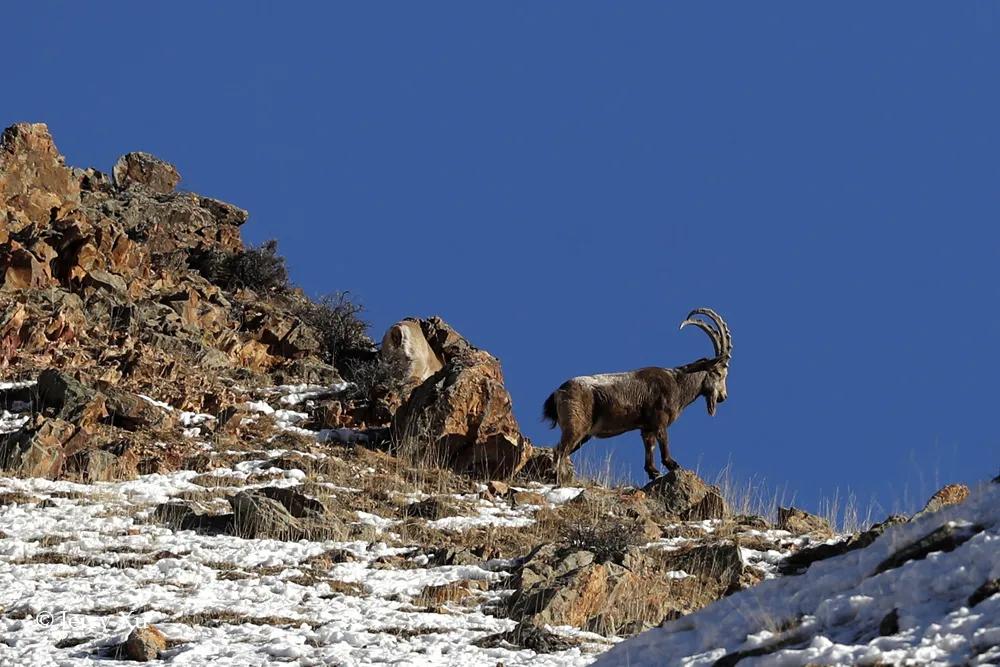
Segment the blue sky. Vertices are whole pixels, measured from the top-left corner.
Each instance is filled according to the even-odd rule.
[[[402,316],[440,314],[478,345],[500,356],[523,430],[541,445],[558,438],[539,421],[543,399],[568,376],[688,362],[711,351],[703,334],[676,328],[691,307],[710,305],[728,318],[735,338],[728,401],[712,419],[698,402],[671,429],[673,454],[711,478],[729,464],[737,479],[762,481],[808,508],[849,491],[877,514],[918,504],[942,482],[983,480],[1000,469],[1000,437],[995,421],[1000,188],[1000,8],[990,3],[501,3],[103,3],[92,6],[37,2],[6,8],[2,122],[47,121],[70,164],[108,169],[122,152],[145,149],[178,165],[184,188],[236,202],[253,214],[243,233],[252,243],[277,237],[296,281],[312,294],[349,289],[366,304],[376,336]],[[580,455],[641,479],[641,443],[635,433],[585,445]]]

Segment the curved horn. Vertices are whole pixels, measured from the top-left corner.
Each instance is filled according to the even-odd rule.
[[[694,325],[707,333],[712,341],[715,352],[715,356],[718,357],[722,355],[722,345],[720,337],[716,331],[706,323],[700,320],[690,318],[690,315],[689,318],[684,320],[680,325],[680,329],[682,329],[687,325]]]
[[[709,308],[702,307],[694,309],[688,316],[689,321],[693,316],[698,314],[703,315],[711,319],[718,329],[721,350],[716,355],[723,357],[728,361],[732,355],[732,336],[727,324],[721,316],[713,310]]]

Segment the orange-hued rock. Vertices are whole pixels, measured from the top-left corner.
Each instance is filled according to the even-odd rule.
[[[943,487],[933,494],[923,509],[916,514],[914,518],[929,513],[937,511],[948,506],[958,504],[966,500],[970,492],[968,486],[964,484],[950,484]]]
[[[132,661],[147,661],[156,660],[162,651],[166,649],[167,643],[166,638],[162,631],[152,625],[146,625],[135,629],[131,632],[123,646],[125,655]]]
[[[0,137],[0,223],[6,214],[6,232],[18,231],[31,224],[46,225],[51,217],[53,209],[80,202],[80,188],[79,181],[65,164],[63,157],[58,153],[46,124],[19,123],[6,129]]]
[[[443,361],[443,368],[414,389],[395,415],[394,428],[397,438],[408,440],[418,448],[426,448],[456,471],[487,478],[509,478],[527,462],[532,450],[531,444],[521,433],[512,411],[511,398],[505,387],[499,361],[487,352],[475,348],[441,319],[435,317],[418,321],[424,336],[436,356]]]
[[[140,186],[148,188],[153,192],[161,194],[168,194],[173,192],[181,179],[180,174],[174,166],[145,152],[132,152],[120,157],[113,169],[114,182],[121,188]]]

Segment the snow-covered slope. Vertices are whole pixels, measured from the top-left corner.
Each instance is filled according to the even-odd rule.
[[[804,574],[771,580],[719,601],[702,610],[625,641],[603,655],[596,665],[664,666],[731,665],[750,667],[757,665],[1000,665],[1000,596],[995,583],[1000,575],[1000,485],[991,485],[972,495],[966,502],[890,529],[870,546],[813,565]]]
[[[245,539],[228,535],[204,536],[188,531],[177,532],[140,520],[156,503],[199,488],[190,482],[193,472],[184,471],[169,475],[150,475],[136,481],[89,485],[33,479],[0,478],[0,494],[17,494],[36,501],[6,505],[0,523],[5,537],[0,544],[0,667],[116,663],[101,657],[101,648],[148,622],[161,626],[175,647],[163,657],[171,664],[248,666],[281,662],[299,664],[529,664],[559,667],[589,663],[593,658],[579,648],[548,656],[474,645],[476,638],[511,629],[516,623],[471,609],[427,611],[411,602],[425,587],[473,581],[493,582],[506,574],[476,566],[430,566],[413,559],[412,548],[394,548],[383,542],[330,542]],[[324,567],[324,577],[313,581],[308,564],[341,549],[349,561]],[[381,568],[378,562],[395,557],[405,563],[397,568]]]
[[[208,513],[227,510],[226,495],[258,488],[300,488],[308,473],[296,467],[273,467],[272,463],[285,456],[333,469],[346,466],[347,476],[362,487],[376,469],[339,460],[334,449],[317,452],[277,449],[218,452],[202,441],[207,457],[234,457],[231,467],[218,464],[205,474],[190,470],[144,475],[135,480],[91,483],[0,476],[0,667],[33,667],[131,663],[112,659],[108,651],[136,628],[154,623],[166,633],[170,647],[160,658],[175,665],[352,664],[466,665],[525,664],[565,667],[590,663],[610,642],[601,636],[566,628],[579,644],[548,655],[512,648],[476,645],[476,640],[515,629],[517,622],[482,611],[507,593],[489,588],[509,576],[502,561],[438,566],[416,545],[397,546],[401,538],[390,530],[402,520],[355,509],[352,529],[368,539],[320,540],[251,539],[230,534],[205,534],[168,527],[154,517],[158,504],[196,497]],[[525,526],[540,507],[487,501],[474,494],[449,498],[466,502],[469,515],[444,518],[444,529],[458,532],[477,526]],[[295,427],[308,416],[258,400],[247,420],[270,414],[276,430],[308,435],[308,442],[326,440],[324,432]],[[297,406],[324,388],[285,386],[262,391],[277,406]],[[466,586],[481,605],[420,602],[422,592]],[[327,488],[327,501],[341,500],[346,506],[366,507],[367,491],[320,481],[313,489]],[[537,485],[532,488],[554,506],[568,501],[581,490]],[[197,426],[207,415],[183,413],[177,423],[185,437],[200,443]],[[147,402],[165,411],[174,411],[168,404],[143,396]]]

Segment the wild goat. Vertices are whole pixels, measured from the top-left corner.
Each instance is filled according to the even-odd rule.
[[[675,368],[650,367],[628,372],[582,376],[569,379],[546,399],[543,412],[545,418],[561,428],[561,438],[555,452],[555,464],[558,478],[564,476],[565,460],[592,437],[608,438],[633,430],[640,430],[645,449],[645,470],[652,480],[659,475],[653,459],[655,442],[659,443],[662,464],[670,471],[679,468],[669,453],[667,429],[679,416],[683,410],[700,396],[705,396],[708,414],[714,416],[717,404],[727,400],[726,382],[732,350],[732,338],[727,324],[717,313],[707,308],[699,308],[692,311],[680,325],[681,329],[690,324],[706,332],[711,339],[715,350],[714,359],[703,358],[689,364]],[[715,329],[702,319],[695,319],[696,315],[706,316],[715,324]]]

